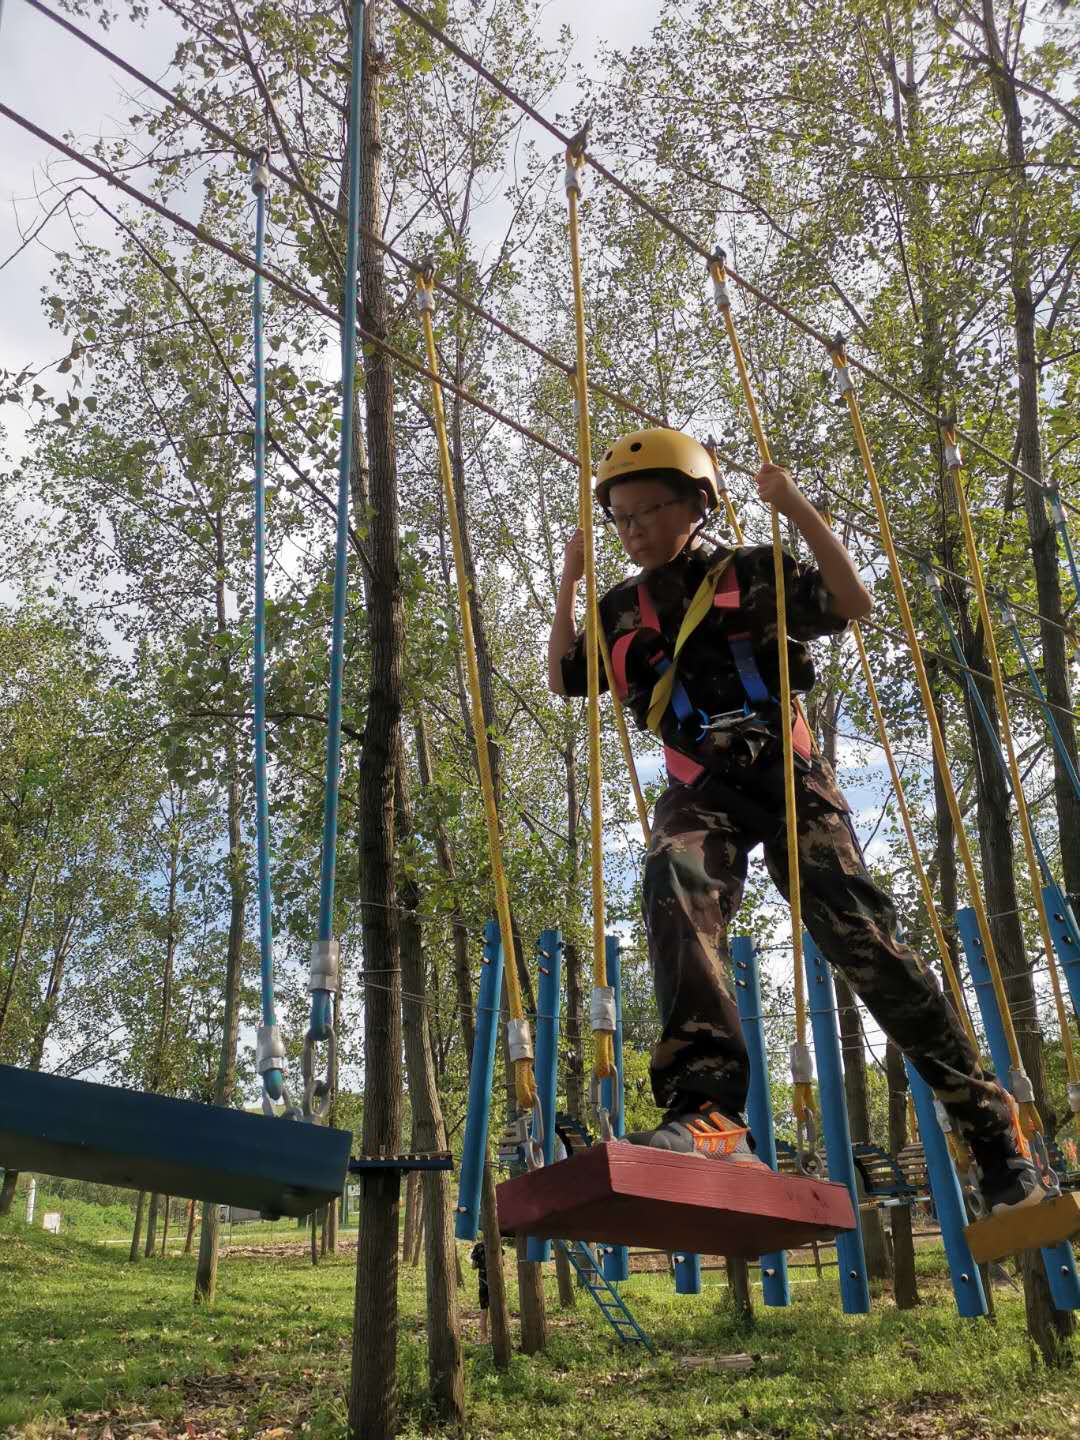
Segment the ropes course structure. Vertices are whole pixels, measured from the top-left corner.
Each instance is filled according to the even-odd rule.
[[[303,1215],[342,1187],[350,1137],[325,1125],[334,1086],[333,998],[340,986],[340,943],[333,936],[358,346],[369,347],[427,385],[453,563],[468,702],[497,920],[486,937],[469,1114],[484,1110],[467,1143],[458,1235],[476,1236],[501,978],[506,982],[506,1029],[518,1114],[512,1131],[527,1172],[510,1180],[499,1195],[532,1238],[645,1243],[652,1234],[672,1250],[690,1220],[676,1213],[678,1189],[706,1178],[674,1164],[661,1185],[655,1152],[645,1154],[653,1179],[626,1178],[642,1162],[634,1146],[622,1145],[621,1014],[604,891],[601,673],[611,694],[618,741],[645,847],[652,837],[646,801],[601,622],[595,537],[590,397],[597,397],[653,425],[664,421],[589,374],[580,206],[590,168],[705,263],[761,464],[773,459],[735,321],[729,284],[783,318],[827,352],[872,500],[877,530],[961,860],[981,962],[985,964],[1008,1055],[1008,1076],[1020,1126],[1036,1154],[1051,1197],[1034,1220],[1034,1211],[1011,1217],[1008,1226],[977,1219],[965,1236],[962,1193],[973,1164],[942,1108],[911,1072],[920,1127],[927,1149],[936,1144],[939,1204],[948,1206],[957,1303],[977,1261],[1040,1244],[1058,1305],[1080,1308],[1080,1283],[1066,1241],[1080,1227],[1080,1210],[1060,1192],[1027,1072],[891,523],[859,405],[854,370],[936,427],[943,422],[918,398],[849,353],[843,337],[828,336],[729,266],[724,250],[704,244],[587,151],[587,128],[568,136],[405,0],[392,0],[398,11],[558,141],[565,154],[566,221],[575,344],[573,364],[542,346],[439,279],[433,257],[411,258],[360,226],[360,116],[365,83],[362,0],[353,4],[347,118],[346,252],[340,270],[340,312],[266,261],[266,204],[274,178],[307,202],[335,259],[324,221],[341,221],[337,208],[306,186],[285,141],[290,169],[278,167],[39,0],[25,1],[137,80],[252,166],[256,242],[252,258],[0,101],[1,115],[252,276],[254,358],[254,779],[262,1020],[255,1045],[264,1117],[229,1114],[246,1134],[271,1124],[245,1147],[231,1132],[210,1141],[176,1110],[174,1154],[118,1154],[108,1131],[120,1122],[95,1094],[95,1140],[76,1157],[71,1125],[24,1126],[13,1157],[22,1166]],[[590,1096],[597,1115],[600,1144],[566,1161],[552,1161],[556,1032],[545,1035],[544,1066],[537,1063],[518,969],[499,799],[488,746],[493,718],[485,713],[473,615],[481,597],[471,590],[445,411],[445,391],[576,473],[579,517],[583,532],[593,1049]],[[341,330],[341,406],[317,938],[311,944],[309,1025],[302,1046],[302,1102],[295,1106],[286,1083],[286,1052],[275,1010],[266,715],[266,469],[268,440],[263,329],[264,283]],[[1080,935],[1029,812],[1007,703],[1016,696],[1042,717],[1057,752],[1070,759],[1013,610],[1021,608],[1003,596],[993,596],[1026,671],[1031,691],[1006,681],[964,485],[959,440],[1050,502],[1054,526],[1079,598],[1080,582],[1065,512],[1080,512],[1056,490],[962,430],[952,418],[941,425],[945,456],[964,536],[967,576],[940,565],[922,565],[960,675],[1011,787],[1068,1077],[1068,1103],[1080,1115],[1080,1068],[1056,955]],[[781,724],[796,1039],[790,1050],[796,1174],[745,1180],[743,1196],[701,1193],[686,1202],[726,1254],[766,1255],[783,1251],[783,1237],[807,1233],[806,1208],[817,1204],[831,1234],[855,1231],[858,1202],[847,1183],[824,1181],[819,1153],[810,1030],[814,1029],[820,1099],[833,1108],[825,1118],[830,1176],[836,1176],[836,1144],[829,1130],[843,1086],[823,1070],[832,1043],[823,1028],[836,1000],[820,953],[803,938],[794,742],[791,724]],[[556,442],[441,373],[435,319],[437,293],[555,367],[572,386],[577,444]],[[956,1019],[977,1052],[978,1040],[929,879],[859,622],[850,626],[867,698]],[[359,320],[358,253],[362,237],[412,275],[423,337],[423,359],[369,331]],[[779,509],[769,508],[776,598],[779,714],[803,718],[790,682],[783,540]],[[942,576],[974,594],[987,652],[988,672],[975,670],[966,659],[941,596]],[[581,1223],[552,1231],[553,1212],[565,1218],[566,1188],[588,1174],[600,1197]],[[710,442],[723,508],[738,547],[746,538],[721,471],[750,472]],[[736,946],[737,998],[747,1027],[761,1024],[761,999],[737,969],[749,969],[753,954]],[[239,1161],[196,1176],[197,1145],[234,1145]],[[612,1198],[614,1169],[624,1166],[621,1183],[637,1186],[641,1225],[628,1212],[603,1205]],[[48,1101],[70,1118],[91,1105],[91,1085]],[[352,1168],[412,1168],[398,1157],[359,1157]],[[163,1097],[139,1096],[145,1116],[129,1123],[157,1124],[152,1104]],[[978,682],[993,685],[996,722],[982,703]],[[1080,974],[1063,964],[1074,1005],[1080,1002]],[[538,1020],[551,1021],[558,996],[539,1007]],[[290,1150],[269,1172],[264,1152]],[[292,1124],[281,1142],[280,1115],[305,1122]],[[317,1067],[317,1047],[326,1045],[325,1065]]]

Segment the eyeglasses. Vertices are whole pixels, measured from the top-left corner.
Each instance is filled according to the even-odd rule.
[[[660,511],[673,505],[684,503],[679,496],[667,501],[644,507],[637,511],[626,514],[606,513],[605,524],[613,526],[620,535],[628,533],[634,524],[643,531],[651,527]]]

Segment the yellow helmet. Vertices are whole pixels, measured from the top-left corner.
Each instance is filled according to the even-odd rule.
[[[685,479],[690,487],[701,493],[709,513],[719,505],[720,499],[714,463],[704,445],[683,432],[659,427],[630,433],[615,440],[605,452],[597,468],[595,495],[600,505],[607,511],[611,487],[623,480],[656,478]]]

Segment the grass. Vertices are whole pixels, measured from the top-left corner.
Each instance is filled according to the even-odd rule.
[[[463,1300],[470,1436],[491,1440],[528,1435],[529,1440],[700,1440],[709,1436],[894,1440],[970,1440],[1011,1435],[1059,1437],[1080,1435],[1080,1373],[1033,1369],[1020,1298],[1000,1293],[996,1325],[957,1318],[947,1287],[928,1259],[919,1266],[924,1305],[903,1315],[879,1298],[870,1317],[843,1317],[835,1298],[835,1272],[799,1271],[790,1310],[759,1310],[756,1326],[747,1333],[732,1314],[721,1274],[709,1273],[699,1297],[676,1297],[666,1275],[635,1275],[624,1290],[637,1318],[658,1344],[656,1360],[619,1347],[585,1295],[569,1314],[557,1310],[553,1275],[548,1277],[549,1346],[539,1357],[516,1356],[508,1374],[493,1371],[488,1350],[477,1345],[474,1280],[469,1275]],[[0,1221],[0,1432],[30,1440],[64,1435],[89,1440],[128,1437],[342,1437],[356,1259],[351,1250],[311,1267],[300,1231],[263,1238],[273,1253],[254,1254],[255,1226],[235,1235],[245,1250],[222,1258],[217,1302],[210,1310],[192,1305],[194,1259],[176,1254],[130,1266],[124,1248],[66,1234],[53,1238],[10,1218]],[[427,1406],[422,1270],[402,1269],[399,1371],[403,1435],[410,1440],[433,1430]],[[684,1359],[743,1351],[761,1357],[748,1375],[685,1368]]]

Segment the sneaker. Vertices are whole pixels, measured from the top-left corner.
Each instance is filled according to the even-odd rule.
[[[1019,1155],[1008,1158],[998,1167],[984,1171],[980,1184],[980,1190],[988,1215],[1030,1207],[1041,1203],[1049,1194],[1036,1167],[1026,1155]]]
[[[626,1134],[626,1142],[676,1153],[690,1154],[705,1158],[718,1158],[738,1163],[769,1168],[755,1156],[751,1147],[748,1128],[723,1114],[712,1102],[707,1101],[689,1110],[680,1106],[668,1112],[656,1129]]]

